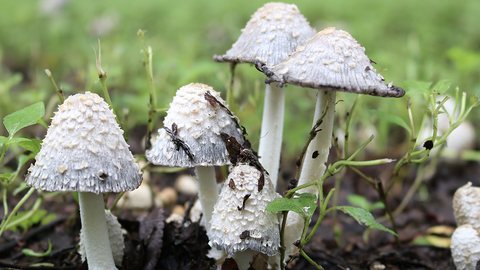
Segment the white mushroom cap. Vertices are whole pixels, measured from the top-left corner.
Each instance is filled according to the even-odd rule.
[[[265,210],[266,206],[272,201],[279,196],[275,191],[268,175],[264,173],[265,181],[263,188],[259,193],[258,188],[258,181],[260,177],[260,171],[254,167],[246,164],[241,164],[234,167],[226,180],[214,210],[211,222],[210,240],[209,245],[218,249],[224,249],[227,254],[231,255],[236,252],[243,251],[250,249],[272,256],[278,253],[280,246],[279,215]]]
[[[477,263],[480,259],[480,239],[478,231],[468,224],[464,224],[466,225],[459,226],[454,232],[451,239],[451,251],[453,260],[455,265],[458,270],[475,270]]]
[[[123,132],[117,123],[113,112],[99,95],[87,92],[83,94],[77,94],[69,97],[59,107],[59,111],[55,113],[40,151],[35,158],[36,162],[34,166],[31,166],[25,180],[27,185],[44,191],[72,191],[96,193],[119,192],[136,189],[142,182],[142,174],[140,168],[134,161],[128,145],[122,136]]]
[[[370,60],[365,53],[365,48],[360,45],[348,32],[330,27],[319,32],[312,38],[308,40],[305,46],[299,46],[295,52],[283,62],[268,68],[261,63],[257,63],[257,68],[265,73],[273,81],[280,82],[281,84],[288,83],[305,87],[327,90],[352,92],[353,93],[387,97],[402,97],[406,92],[401,88],[389,84],[385,84],[385,80],[381,75],[376,73],[376,69],[372,65]]]
[[[245,62],[252,63],[259,60],[269,65],[273,65],[279,63],[287,58],[295,49],[299,45],[304,45],[307,39],[311,38],[315,34],[315,30],[311,27],[305,18],[300,12],[296,5],[290,4],[272,2],[266,4],[255,12],[250,20],[242,31],[242,33],[236,42],[226,54],[222,56],[215,55],[214,60],[218,62]]]
[[[454,195],[453,202],[454,215],[458,226],[466,224],[472,225],[475,229],[480,230],[480,187],[472,187],[471,181],[467,183],[467,184],[461,187],[456,191]]]
[[[105,217],[106,217],[108,233],[114,261],[116,266],[121,266],[123,258],[125,245],[124,244],[124,239],[120,223],[118,222],[117,217],[112,214],[109,210],[105,210]],[[78,251],[81,256],[82,263],[84,262],[86,257],[86,253],[84,244],[82,231],[81,230],[80,235],[79,249]]]
[[[204,84],[196,83],[192,83],[179,89],[171,104],[164,122],[164,128],[159,129],[159,134],[151,150],[146,150],[146,156],[149,161],[156,165],[179,167],[212,166],[221,166],[231,164],[226,147],[226,146],[220,135],[221,132],[234,136],[240,144],[244,142],[242,131],[238,123],[238,119],[229,111],[224,101],[216,91],[211,87]],[[176,132],[175,137],[181,141],[175,142],[171,133],[175,133],[174,127],[176,127]]]

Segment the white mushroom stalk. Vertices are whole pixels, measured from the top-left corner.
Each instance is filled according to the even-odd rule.
[[[83,238],[89,269],[116,269],[112,255],[105,216],[104,205],[102,193],[133,190],[141,184],[142,174],[139,166],[134,161],[128,145],[122,136],[123,132],[115,120],[115,116],[103,99],[96,94],[88,92],[71,96],[59,107],[59,111],[55,113],[40,151],[37,155],[35,165],[31,167],[25,181],[28,186],[47,191],[78,191],[82,223]]]
[[[179,167],[195,167],[196,176],[200,202],[202,206],[207,227],[207,234],[209,231],[209,223],[213,208],[218,197],[214,166],[222,166],[231,164],[225,143],[220,136],[221,133],[229,134],[241,145],[244,141],[243,134],[237,119],[228,108],[218,92],[209,86],[198,83],[192,83],[179,89],[171,104],[164,122],[164,127],[159,130],[159,134],[151,150],[147,150],[146,155],[147,159],[156,165]]]
[[[214,60],[218,62],[239,62],[254,63],[257,59],[270,66],[279,63],[284,60],[295,50],[297,46],[305,44],[307,39],[312,38],[315,32],[306,19],[300,12],[296,5],[277,2],[266,3],[253,14],[243,30],[241,35],[231,49],[227,51],[225,55],[215,55]],[[259,146],[259,158],[265,169],[269,172],[272,183],[276,188],[280,162],[282,139],[284,117],[285,97],[284,89],[275,85],[266,85],[262,123]]]
[[[311,142],[303,159],[298,185],[305,184],[323,177],[329,152],[333,127],[335,100],[335,91],[340,91],[386,97],[400,97],[406,94],[404,90],[391,84],[386,85],[384,79],[372,65],[372,61],[365,55],[365,50],[348,32],[331,28],[326,28],[307,41],[304,47],[299,46],[294,53],[281,63],[270,67],[259,61],[255,62],[256,68],[268,76],[270,82],[279,82],[280,86],[287,83],[319,90],[314,119],[314,125],[323,113],[328,110],[316,136]],[[295,247],[291,244],[300,238],[303,226],[303,219],[294,213],[289,213],[285,230],[286,244],[286,260]],[[318,195],[316,185],[300,191]]]
[[[277,184],[280,162],[283,131],[284,120],[285,100],[285,91],[284,87],[278,87],[276,82],[271,84],[266,84],[264,109],[263,112],[262,122],[258,152],[260,161],[269,173],[272,182],[275,188]]]

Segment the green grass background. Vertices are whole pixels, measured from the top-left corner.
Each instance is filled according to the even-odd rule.
[[[229,64],[212,62],[212,54],[222,54],[230,48],[253,13],[266,2],[262,1],[204,0],[156,1],[152,0],[138,1],[113,0],[97,1],[25,1],[1,0],[0,8],[0,118],[37,101],[43,101],[53,109],[56,101],[56,95],[44,71],[47,67],[68,95],[89,90],[101,94],[100,84],[96,82],[95,58],[92,46],[97,47],[97,38],[102,41],[102,67],[108,74],[107,84],[117,113],[129,133],[146,123],[149,88],[145,70],[142,64],[141,43],[136,33],[140,29],[147,30],[146,41],[154,50],[153,69],[159,107],[167,107],[178,88],[191,82],[200,82],[210,85],[225,96]],[[293,2],[318,31],[331,26],[348,31],[366,48],[367,55],[378,63],[376,67],[388,81],[394,80],[394,84],[406,88],[405,82],[414,80],[434,82],[447,79],[467,93],[480,95],[480,0],[404,0],[400,1],[382,0],[349,0],[327,1],[299,0]],[[263,76],[251,64],[237,65],[235,87],[236,113],[248,131],[253,142],[258,141],[263,104]],[[288,85],[284,139],[284,156],[294,157],[299,154],[311,125],[316,91]],[[367,96],[359,107],[377,109],[406,119],[406,99],[383,99]],[[382,125],[374,115],[366,111],[357,113],[355,121],[364,125]],[[340,94],[338,98],[344,100],[337,108],[340,121],[355,98],[354,94]],[[389,128],[378,136],[377,147],[383,149],[397,140]],[[415,114],[422,116],[425,110],[422,96],[412,98]],[[156,127],[162,127],[162,114],[156,118]],[[471,120],[480,120],[479,113],[475,110]],[[125,120],[123,108],[128,108],[129,116]],[[5,129],[1,126],[0,135],[6,135]]]

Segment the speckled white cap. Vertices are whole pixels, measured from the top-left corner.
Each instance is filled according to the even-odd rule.
[[[112,214],[109,210],[105,210],[105,215],[106,219],[109,238],[112,251],[112,255],[116,266],[121,266],[123,258],[125,245],[124,244],[124,239],[120,223],[118,222],[117,217]],[[86,257],[86,252],[85,247],[83,243],[83,234],[80,230],[80,235],[79,248],[78,252],[81,256],[82,263],[84,262]]]
[[[286,59],[295,50],[298,45],[304,45],[308,39],[314,36],[315,31],[300,12],[296,5],[292,4],[278,3],[273,2],[266,4],[255,12],[250,20],[242,31],[242,33],[236,42],[226,54],[221,56],[215,55],[214,60],[218,62],[245,62],[252,63],[256,60],[260,60],[268,65],[274,65]]]
[[[212,166],[221,166],[231,164],[225,143],[221,138],[220,133],[222,132],[234,137],[241,145],[244,141],[241,128],[238,124],[238,120],[227,108],[224,101],[220,96],[221,95],[208,85],[197,83],[192,83],[179,89],[171,104],[164,122],[164,126],[174,133],[174,126],[176,126],[176,137],[182,141],[174,142],[172,135],[164,128],[159,129],[159,134],[151,149],[146,151],[146,156],[149,161],[156,165],[179,167]],[[208,92],[215,100],[207,98]],[[191,155],[187,154],[187,149]]]
[[[122,136],[123,132],[117,123],[113,112],[99,95],[87,92],[83,94],[78,94],[68,97],[53,117],[40,151],[35,158],[36,164],[29,168],[25,181],[27,185],[45,191],[72,191],[96,193],[119,192],[136,189],[142,182],[142,174],[140,168],[134,161],[128,145]]]
[[[245,164],[241,164],[234,167],[226,180],[214,209],[211,224],[211,230],[209,234],[209,245],[215,248],[225,250],[227,254],[231,255],[236,252],[243,251],[250,249],[272,256],[276,255],[279,251],[280,245],[280,235],[279,214],[270,212],[265,209],[268,204],[279,196],[275,191],[273,186],[267,174],[264,173],[265,181],[263,189],[259,192],[258,189],[258,180],[260,177],[260,172],[255,167]]]
[[[467,184],[459,188],[455,193],[453,199],[453,204],[454,216],[458,226],[466,224],[470,224],[476,229],[480,231],[480,188],[471,186],[473,185],[469,181]]]
[[[256,66],[261,70],[272,80],[282,84],[288,83],[305,87],[327,90],[340,91],[386,97],[401,97],[406,93],[403,89],[390,84],[385,84],[385,80],[382,75],[376,73],[376,69],[372,65],[370,60],[365,53],[365,48],[360,45],[348,32],[331,27],[323,30],[307,41],[306,46],[299,46],[295,52],[283,62],[273,66]]]
[[[474,229],[472,225],[466,224],[465,225],[459,226],[454,232],[451,239],[451,244],[450,246],[453,260],[457,270],[475,270],[477,262],[480,260],[480,239],[478,231]]]

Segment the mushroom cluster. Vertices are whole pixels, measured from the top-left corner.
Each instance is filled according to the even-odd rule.
[[[224,55],[214,55],[214,60],[218,62],[245,63],[253,63],[260,60],[268,65],[275,65],[286,59],[299,46],[303,46],[308,38],[314,37],[315,31],[306,19],[300,12],[296,5],[276,2],[272,2],[264,5],[255,12],[247,23],[240,36],[229,51]],[[283,130],[285,99],[285,90],[275,84],[266,84],[265,97],[259,147],[260,160],[269,174],[275,188],[277,184],[277,177],[279,169]]]
[[[475,270],[478,262],[480,259],[480,188],[472,186],[471,182],[468,182],[467,184],[459,188],[454,194],[453,203],[454,216],[458,226],[452,235],[451,244],[451,251],[453,260],[458,270]]]
[[[336,91],[344,91],[359,94],[366,94],[384,97],[401,97],[406,93],[403,89],[392,85],[392,83],[385,84],[385,80],[382,75],[378,74],[371,61],[365,53],[365,48],[360,45],[348,32],[331,27],[323,30],[307,41],[305,46],[298,46],[296,51],[284,61],[276,65],[270,66],[260,61],[255,62],[257,69],[269,77],[266,83],[277,82],[282,86],[287,83],[310,88],[318,89],[317,100],[313,122],[314,127],[325,112],[322,124],[308,147],[303,159],[298,185],[305,184],[320,178],[324,174],[331,144],[331,139],[333,128]],[[286,224],[285,242],[289,243],[286,247],[287,255],[296,249],[292,243],[299,239],[303,226],[303,220],[297,213],[290,213]],[[318,195],[315,185],[299,191],[312,193]]]
[[[78,191],[79,197],[80,213],[82,224],[82,237],[89,269],[116,269],[112,253],[105,215],[103,198],[102,193],[127,191],[136,189],[142,182],[142,174],[140,168],[135,162],[127,144],[122,136],[123,132],[117,123],[113,112],[102,98],[94,93],[87,92],[83,94],[76,94],[66,99],[54,116],[40,151],[35,158],[36,162],[29,169],[25,180],[27,185],[45,191]]]
[[[221,137],[221,133],[228,133],[240,143],[244,142],[243,133],[236,116],[232,114],[218,92],[211,87],[200,83],[192,83],[179,89],[171,104],[164,122],[164,127],[159,129],[157,139],[150,150],[146,150],[146,158],[155,165],[190,168],[195,166],[195,171],[200,201],[203,209],[208,231],[213,209],[218,197],[214,166],[222,166],[232,164],[224,142]]]

